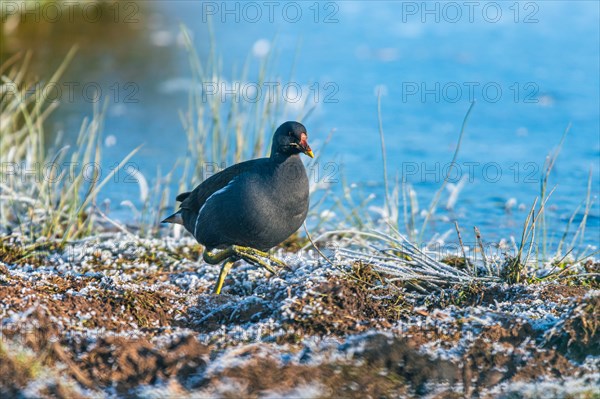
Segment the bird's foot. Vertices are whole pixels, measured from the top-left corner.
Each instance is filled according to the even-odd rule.
[[[277,272],[270,266],[273,264],[282,267],[286,267],[286,264],[282,261],[272,256],[265,252],[254,249],[249,247],[245,247],[236,245],[233,245],[219,252],[213,252],[206,250],[204,251],[203,256],[204,261],[210,264],[217,264],[231,258],[236,258],[243,259],[256,266],[262,267],[274,274]]]
[[[239,257],[256,266],[260,266],[264,268],[270,272],[276,275],[276,271],[270,265],[275,265],[281,267],[286,267],[285,263],[277,258],[272,256],[265,252],[254,249],[249,247],[245,247],[233,245],[233,249]]]
[[[272,256],[265,252],[248,247],[233,245],[232,246],[215,253],[205,250],[203,254],[204,261],[210,264],[217,264],[224,261],[222,266],[218,280],[214,291],[216,295],[220,293],[226,277],[236,259],[243,259],[253,265],[262,267],[273,274],[277,274],[276,270],[270,264],[274,264],[281,267],[287,266],[284,262]]]

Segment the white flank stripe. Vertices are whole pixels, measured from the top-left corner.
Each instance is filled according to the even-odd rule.
[[[206,200],[203,205],[198,212],[198,213],[195,224],[194,231],[194,235],[196,238],[197,234],[198,224],[200,219],[200,215],[201,215],[203,209],[211,198],[214,196],[227,190],[230,185],[237,179],[237,175],[224,187],[223,188],[218,190],[209,196]]]

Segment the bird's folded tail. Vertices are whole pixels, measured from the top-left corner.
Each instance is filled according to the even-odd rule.
[[[179,224],[184,225],[183,220],[181,215],[181,211],[179,211],[175,213],[164,219],[161,223],[168,223]]]

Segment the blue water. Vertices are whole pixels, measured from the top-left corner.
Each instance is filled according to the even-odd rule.
[[[597,198],[588,218],[587,243],[597,246],[600,241],[600,212],[597,199],[600,188],[600,5],[591,1],[507,2],[477,2],[472,10],[462,3],[382,2],[304,2],[275,4],[271,20],[267,3],[257,2],[249,8],[243,3],[167,1],[146,3],[144,28],[128,40],[116,38],[100,48],[83,49],[82,60],[69,70],[84,81],[100,81],[102,85],[136,83],[135,103],[110,102],[104,135],[114,135],[118,145],[105,149],[107,166],[117,161],[142,141],[146,144],[134,160],[145,176],[154,176],[158,167],[166,172],[186,149],[185,135],[177,112],[187,109],[187,83],[191,76],[187,54],[178,41],[181,22],[191,30],[201,58],[209,54],[209,12],[216,46],[221,53],[225,79],[232,79],[233,65],[239,72],[249,54],[253,67],[261,60],[251,52],[260,39],[272,45],[277,55],[273,68],[275,75],[287,81],[293,68],[293,81],[306,88],[314,84],[321,90],[316,110],[305,123],[315,150],[332,128],[337,131],[323,158],[340,162],[340,173],[350,182],[367,183],[364,190],[375,192],[379,204],[383,194],[376,93],[381,90],[382,124],[385,132],[389,178],[404,177],[417,191],[421,209],[426,208],[443,179],[447,163],[452,159],[462,122],[472,99],[477,100],[466,129],[453,177],[467,179],[452,212],[443,212],[450,220],[437,220],[430,230],[443,232],[451,228],[454,217],[468,230],[477,225],[489,241],[520,234],[525,214],[540,191],[540,180],[546,156],[557,148],[566,127],[572,124],[548,184],[557,187],[549,203],[550,235],[560,236],[571,214],[586,197],[589,170],[593,197]],[[90,102],[65,104],[56,120],[69,136],[75,132],[82,115],[91,111]],[[103,194],[113,199],[113,211],[119,215],[121,199],[137,199],[137,185],[111,184]],[[341,191],[341,182],[332,184],[333,191]],[[440,209],[449,198],[443,193]],[[507,213],[506,203],[515,205]],[[574,223],[582,219],[581,209]],[[256,8],[263,14],[256,18]]]

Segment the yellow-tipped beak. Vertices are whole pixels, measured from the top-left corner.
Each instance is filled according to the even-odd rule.
[[[312,150],[310,149],[309,149],[304,153],[311,158],[314,158],[314,154]]]

